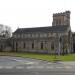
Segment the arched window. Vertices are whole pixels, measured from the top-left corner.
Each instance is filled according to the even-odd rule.
[[[43,49],[43,43],[41,43],[41,49]]]
[[[26,43],[24,41],[24,44],[23,48],[26,48]]]
[[[16,53],[18,49],[18,43],[16,41]]]
[[[54,42],[52,42],[51,45],[51,50],[54,50]]]
[[[68,32],[68,37],[72,36],[71,35],[71,31]]]
[[[34,43],[32,43],[32,49],[34,49]]]

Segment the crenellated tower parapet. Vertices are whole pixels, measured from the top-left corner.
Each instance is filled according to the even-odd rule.
[[[70,27],[70,11],[67,11],[59,13],[54,13],[53,15],[53,19],[52,26],[63,25],[69,25]]]

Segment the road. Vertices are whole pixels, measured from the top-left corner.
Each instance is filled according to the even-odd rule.
[[[69,63],[63,62],[59,62],[55,63],[39,60],[27,58],[14,57],[6,56],[0,56],[0,75],[75,75],[75,62],[69,62],[71,63],[67,62]]]

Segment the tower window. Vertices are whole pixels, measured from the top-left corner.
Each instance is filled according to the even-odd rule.
[[[61,19],[59,19],[59,25],[61,25]]]
[[[56,20],[56,25],[58,25],[58,20]]]

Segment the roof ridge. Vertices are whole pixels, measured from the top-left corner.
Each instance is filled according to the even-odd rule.
[[[66,29],[70,26],[66,25],[62,26],[64,25],[61,26],[59,25],[57,26],[52,26],[42,27],[30,28],[21,28],[17,29],[14,33],[25,33],[38,32],[62,32],[66,30],[68,30]]]
[[[33,29],[38,28],[42,28],[53,27],[51,26],[46,26],[42,27],[35,27],[31,28],[33,27],[27,28],[17,28],[20,29]]]

